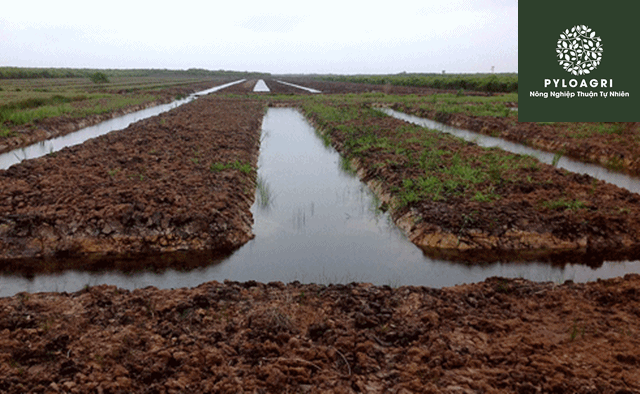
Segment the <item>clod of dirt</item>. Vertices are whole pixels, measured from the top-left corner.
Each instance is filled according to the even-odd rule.
[[[635,350],[640,348],[640,274],[585,284],[536,283],[517,279],[492,278],[480,283],[436,290],[422,287],[379,287],[368,284],[333,285],[209,282],[192,289],[160,290],[150,287],[131,292],[104,285],[70,294],[38,293],[0,299],[0,390],[4,393],[58,392],[149,393],[319,392],[496,393],[513,392],[640,393],[640,358]]]

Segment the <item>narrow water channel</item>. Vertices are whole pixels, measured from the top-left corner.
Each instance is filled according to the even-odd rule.
[[[640,272],[640,262],[605,262],[598,270],[582,265],[555,266],[544,263],[496,263],[471,266],[459,263],[430,259],[404,237],[386,214],[376,210],[377,201],[367,187],[354,176],[343,170],[339,155],[331,148],[326,146],[298,111],[286,108],[270,108],[264,118],[258,171],[259,185],[253,207],[255,238],[226,259],[211,262],[209,266],[189,271],[168,270],[160,273],[148,272],[136,273],[71,271],[53,275],[37,275],[32,278],[7,274],[0,276],[0,296],[9,296],[19,292],[62,291],[77,291],[87,285],[110,284],[129,289],[153,286],[160,288],[192,287],[211,280],[261,281],[293,281],[327,283],[369,282],[380,285],[420,285],[440,287],[481,281],[491,276],[520,277],[536,281],[553,281],[559,283],[569,279],[580,282],[623,275],[630,272]]]
[[[124,129],[134,122],[154,116],[170,110],[193,100],[200,96],[208,94],[245,81],[247,79],[243,79],[194,93],[183,99],[177,100],[170,103],[148,108],[105,121],[93,126],[87,127],[66,135],[39,142],[26,147],[13,150],[0,155],[0,169],[6,169],[15,164],[27,159],[31,159],[43,156],[60,150],[66,147],[76,145],[82,143],[87,140],[108,133],[112,131]]]
[[[313,93],[322,93],[321,91],[314,89],[295,84],[277,80],[277,82],[282,84],[308,91],[308,92]]]
[[[552,164],[556,154],[535,149],[516,143],[451,126],[429,119],[407,114],[387,108],[379,108],[379,110],[390,116],[431,129],[454,135],[467,141],[476,142],[479,146],[488,147],[496,147],[514,153],[534,156],[540,161],[547,164]],[[614,172],[600,166],[581,162],[565,157],[561,157],[555,166],[576,173],[587,174],[597,179],[605,181],[635,193],[640,193],[640,178],[634,177],[621,173]]]
[[[254,87],[253,92],[270,92],[270,90],[264,80],[260,79],[260,81],[259,79]]]

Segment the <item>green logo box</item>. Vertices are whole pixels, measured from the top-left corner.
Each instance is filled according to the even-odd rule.
[[[640,122],[640,50],[637,43],[640,36],[640,28],[637,21],[640,14],[640,1],[553,0],[519,1],[518,32],[519,62],[518,116],[520,122]]]

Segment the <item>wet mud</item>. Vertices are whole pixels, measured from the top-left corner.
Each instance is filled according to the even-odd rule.
[[[127,256],[180,251],[205,251],[228,252],[252,239],[251,228],[253,221],[250,209],[253,202],[260,130],[264,110],[262,104],[249,101],[230,101],[207,96],[155,117],[138,122],[128,127],[37,159],[25,161],[0,172],[0,258],[4,260],[31,258],[61,258],[100,254]]]
[[[101,114],[97,114],[82,118],[74,118],[67,116],[62,116],[49,118],[38,120],[32,124],[15,127],[11,129],[12,136],[6,137],[0,137],[0,153],[4,153],[9,151],[53,138],[62,136],[79,130],[86,127],[92,126],[107,120],[155,106],[172,102],[179,95],[185,96],[189,94],[209,88],[219,83],[220,82],[199,83],[187,86],[168,88],[153,92],[161,99],[146,102],[141,104],[124,107],[111,112]],[[120,94],[127,96],[133,95],[123,90]]]
[[[240,392],[431,393],[640,393],[640,355],[640,275],[582,284],[533,283],[525,280],[492,278],[480,283],[440,289],[417,287],[378,287],[367,284],[331,285],[264,283],[209,282],[192,289],[161,290],[151,287],[130,291],[110,286],[91,287],[72,294],[61,293],[20,294],[0,300],[0,390],[4,393],[236,393]]]

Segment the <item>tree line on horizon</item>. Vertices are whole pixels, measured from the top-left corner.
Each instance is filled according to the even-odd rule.
[[[174,78],[181,77],[201,78],[212,77],[260,77],[269,76],[269,73],[249,71],[213,70],[194,68],[183,70],[157,69],[101,69],[79,68],[38,68],[16,67],[0,67],[0,79],[26,79],[49,78],[88,78],[97,73],[102,73],[110,78],[125,77],[157,77],[155,78],[170,77]]]

